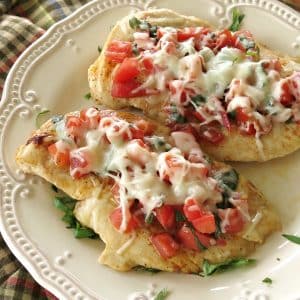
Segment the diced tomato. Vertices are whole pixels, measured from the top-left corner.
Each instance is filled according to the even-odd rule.
[[[113,80],[116,82],[120,83],[124,83],[125,82],[130,81],[138,76],[140,72],[138,59],[134,58],[125,58],[121,64],[120,64],[115,72]]]
[[[117,209],[116,207],[112,213],[111,213],[109,217],[110,221],[114,227],[118,230],[120,230],[123,218],[122,210],[119,206]],[[138,228],[139,227],[138,222],[133,215],[129,215],[129,219],[127,221],[127,225],[125,231],[125,233],[129,233]]]
[[[281,85],[282,91],[280,97],[280,101],[282,105],[286,106],[290,106],[295,100],[295,99],[291,92],[288,81],[286,81]]]
[[[216,225],[214,215],[210,213],[207,213],[202,216],[201,217],[194,220],[192,222],[193,225],[196,230],[201,233],[208,233],[206,234],[214,233],[216,230]]]
[[[242,109],[244,108],[238,107],[237,107],[235,111],[236,111],[236,120],[238,124],[239,126],[239,124],[247,122],[249,119],[249,115]]]
[[[59,148],[62,148],[57,146],[58,143],[62,143],[64,142],[60,141],[53,144],[48,147],[48,150],[50,154],[54,160],[55,164],[59,166],[60,167],[64,167],[69,166],[70,162],[70,149],[65,147],[64,147],[63,151],[60,151]]]
[[[229,208],[225,209],[219,209],[218,212],[220,217],[222,221],[225,225],[223,226],[226,233],[237,233],[241,231],[243,229],[245,222],[240,212],[237,208]]]
[[[256,134],[256,132],[255,125],[253,123],[249,123],[245,130],[243,127],[242,132],[243,132],[248,135],[252,136]]]
[[[175,214],[174,207],[171,205],[162,205],[162,206],[155,209],[155,211],[156,217],[164,229],[169,230],[174,228],[175,224]]]
[[[193,250],[200,251],[202,250],[200,246],[197,242],[197,238],[202,245],[207,248],[211,246],[211,238],[207,235],[194,231],[194,234],[192,231],[185,223],[177,232],[177,236],[181,243],[185,248]]]
[[[159,233],[161,234],[156,234],[151,236],[150,240],[152,244],[161,257],[165,259],[172,257],[176,254],[179,247],[178,243],[176,242],[170,234],[166,233]]]
[[[193,114],[201,123],[205,121],[205,118],[200,114],[202,113],[197,112],[199,111],[194,111]]]
[[[152,73],[153,69],[154,71],[154,67],[153,60],[151,58],[147,57],[146,57],[144,59],[143,57],[142,63],[144,67],[147,72],[148,73]]]
[[[87,123],[88,128],[92,129],[96,129],[98,126],[101,118],[100,113],[97,109],[92,107],[93,108],[90,108],[84,109],[80,111],[80,118],[86,125]]]
[[[137,121],[136,120],[135,125],[141,130],[142,130],[145,136],[148,136],[153,134],[155,129],[155,125],[143,119],[141,119]]]
[[[172,126],[172,131],[180,131],[191,134],[197,139],[198,135],[197,131],[196,130],[192,125],[188,124],[174,124],[173,128]]]
[[[132,54],[132,44],[129,42],[113,40],[109,45],[105,53],[106,58],[111,62],[120,63],[126,58],[131,56]]]
[[[66,126],[68,134],[72,136],[75,140],[81,137],[85,128],[85,125],[81,118],[76,116],[68,116],[66,120]]]
[[[224,140],[224,136],[220,129],[215,128],[217,127],[206,125],[208,126],[203,126],[200,128],[199,137],[201,139],[212,144],[219,144]]]
[[[90,172],[89,168],[88,167],[90,164],[91,163],[89,158],[87,152],[81,151],[72,151],[70,154],[70,172],[72,177],[76,179],[78,179]]]
[[[191,198],[186,200],[184,205],[183,206],[183,211],[186,218],[190,221],[196,220],[197,219],[203,216],[205,213],[200,207],[198,203],[195,199],[194,199]]]
[[[247,50],[245,46],[241,41],[243,39],[247,39],[249,41],[253,41],[253,36],[249,31],[245,30],[240,30],[233,33],[233,46],[239,49],[244,52]]]
[[[187,28],[179,29],[177,32],[177,38],[178,42],[182,42],[187,40],[191,38],[199,38],[201,34],[201,32],[200,28],[190,27],[185,27]]]
[[[146,96],[147,94],[145,89],[141,89],[135,92],[133,91],[135,90],[141,86],[141,85],[138,81],[134,80],[126,82],[113,82],[111,93],[111,94],[113,97],[124,98],[132,98],[137,97]]]
[[[215,50],[219,50],[227,46],[230,47],[232,47],[234,43],[233,36],[232,38],[232,33],[227,29],[223,29],[218,35],[217,41],[216,43]]]

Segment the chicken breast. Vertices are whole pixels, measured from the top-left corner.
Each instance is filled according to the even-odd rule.
[[[280,222],[278,217],[261,193],[246,179],[240,176],[236,192],[243,195],[247,202],[250,220],[241,232],[234,234],[223,234],[223,244],[217,244],[201,252],[181,248],[173,257],[166,259],[162,258],[154,248],[150,241],[150,237],[153,232],[152,227],[139,227],[134,232],[126,233],[118,231],[110,221],[110,215],[118,205],[112,191],[113,183],[107,178],[103,178],[92,172],[80,178],[71,177],[69,167],[59,167],[48,151],[49,146],[59,139],[59,135],[63,135],[57,125],[57,118],[52,118],[34,132],[25,145],[19,147],[16,157],[16,162],[24,172],[40,176],[55,185],[73,198],[79,200],[74,212],[77,218],[82,224],[91,228],[98,233],[105,244],[105,250],[101,254],[99,262],[119,271],[127,271],[138,265],[173,272],[196,273],[202,269],[203,259],[208,260],[213,263],[223,262],[229,259],[244,257],[252,253],[258,245],[262,244],[270,234],[280,229]],[[108,111],[103,110],[99,112],[101,117],[115,116],[130,123],[143,119],[142,117],[129,113]],[[169,129],[148,119],[154,129],[153,135],[165,136],[169,140]],[[229,167],[222,163],[212,162],[212,169],[219,170]],[[75,112],[65,116],[79,116],[79,112]],[[161,230],[161,226],[156,226],[154,230]]]
[[[199,140],[203,149],[217,160],[224,161],[266,161],[278,157],[284,156],[297,150],[300,145],[300,129],[298,123],[286,123],[283,122],[274,124],[271,131],[258,137],[258,136],[243,134],[234,126],[229,131],[223,128],[222,132],[226,138],[217,146],[203,139]],[[168,92],[163,92],[156,94],[131,98],[121,98],[113,97],[111,93],[112,89],[112,79],[118,64],[111,62],[106,58],[105,54],[111,42],[115,40],[126,41],[132,41],[134,30],[129,26],[129,21],[133,16],[131,15],[119,21],[110,33],[104,46],[101,54],[88,70],[88,77],[91,94],[97,103],[116,109],[127,107],[134,107],[140,109],[148,116],[164,124],[168,123],[168,115],[165,108],[170,104],[170,97]],[[136,13],[134,17],[148,22],[152,25],[167,27],[169,26],[178,28],[202,26],[213,28],[212,26],[204,21],[194,17],[181,15],[173,11],[166,9],[155,9]],[[261,58],[278,59],[283,67],[281,74],[283,77],[291,75],[295,70],[300,70],[299,63],[299,58],[295,59],[280,54],[275,51],[271,51],[262,45],[257,44],[260,50]]]

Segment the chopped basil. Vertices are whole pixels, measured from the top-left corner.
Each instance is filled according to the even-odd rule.
[[[204,277],[209,276],[215,273],[216,272],[222,272],[239,267],[241,267],[253,264],[253,263],[257,261],[255,259],[237,258],[238,259],[234,259],[220,263],[216,264],[212,264],[210,263],[206,260],[204,260],[203,265],[203,270],[199,275],[203,276]]]
[[[253,57],[254,59],[258,58],[259,54],[258,51],[250,50],[251,49],[247,50],[246,55],[249,56]]]
[[[222,235],[221,224],[221,220],[218,214],[219,213],[214,213],[215,220],[216,226],[216,230],[214,234],[215,238],[217,239]]]
[[[45,111],[40,111],[42,112],[38,113],[35,120],[36,128],[40,128],[41,125],[46,121],[48,113],[50,113],[50,111],[48,110],[43,110]]]
[[[91,99],[91,93],[90,92],[86,94],[85,93],[84,98],[88,100]]]
[[[137,47],[137,44],[134,44],[132,50],[133,54],[137,56],[139,55],[139,51]]]
[[[231,190],[236,190],[239,180],[238,174],[233,168],[228,171],[222,173],[218,173],[216,177],[214,178],[216,179]]]
[[[146,215],[145,222],[148,224],[152,224],[154,220],[154,215],[155,214],[151,213],[147,216]]]
[[[268,284],[272,284],[272,282],[273,282],[271,278],[267,277],[263,279],[262,282]]]
[[[67,228],[69,228],[73,229],[74,234],[75,238],[90,238],[92,239],[99,238],[98,234],[97,234],[91,229],[82,225],[76,218],[73,211],[75,207],[76,203],[76,200],[72,199],[71,197],[65,196],[56,196],[54,200],[54,204],[56,208],[57,208],[65,213],[62,219],[66,224],[67,222]],[[59,190],[56,191],[59,192]]]
[[[169,291],[165,288],[161,290],[154,298],[154,300],[164,300],[170,295],[170,291]]]
[[[97,48],[99,55],[102,51],[102,47],[98,46]]]
[[[191,101],[196,105],[194,106],[199,106],[204,103],[206,102],[206,98],[203,96],[199,94],[195,96],[193,96],[191,97]]]
[[[133,270],[139,272],[148,272],[152,274],[156,274],[160,272],[161,272],[161,270],[153,268],[150,268],[139,265],[140,266],[137,266],[133,267]]]
[[[235,121],[236,119],[236,110],[234,110],[229,112],[228,111],[227,115],[230,120]]]
[[[283,237],[296,244],[299,244],[300,246],[300,237],[295,235],[283,234],[282,235]]]
[[[156,38],[157,36],[157,31],[158,27],[157,26],[153,26],[149,23],[144,20],[140,20],[135,17],[134,17],[129,20],[129,24],[131,28],[136,30],[139,29],[143,31],[149,31],[149,36],[153,38]]]
[[[180,212],[181,211],[175,210],[175,219],[177,223],[178,221],[178,223],[186,221],[186,220],[185,216]]]
[[[232,23],[229,28],[230,31],[234,31],[234,32],[239,30],[241,26],[241,24],[245,16],[245,15],[241,13],[238,9],[234,8],[232,12]]]
[[[171,108],[171,116],[170,114],[171,121],[172,121],[176,123],[185,123],[187,121],[185,117],[186,116],[181,115],[178,111],[175,105],[174,104]]]
[[[282,260],[281,259],[277,257],[276,260],[278,261]]]
[[[138,28],[141,23],[141,21],[135,17],[133,17],[129,20],[129,24],[132,29],[138,29]]]

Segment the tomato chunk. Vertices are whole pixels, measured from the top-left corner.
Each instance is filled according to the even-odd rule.
[[[181,243],[185,248],[193,250],[200,251],[202,250],[201,246],[202,245],[207,248],[211,246],[211,242],[212,238],[211,238],[207,235],[194,231],[194,234],[192,231],[185,223],[179,230],[177,233],[177,236]],[[197,240],[197,238],[200,243],[201,244],[200,246]]]
[[[245,222],[239,210],[235,208],[229,208],[225,209],[218,209],[219,215],[222,221],[221,225],[225,232],[226,233],[237,233],[241,231],[243,229]]]
[[[187,40],[191,38],[199,38],[201,34],[201,32],[200,28],[190,27],[185,27],[187,28],[179,29],[177,32],[177,38],[178,42],[182,42]]]
[[[166,233],[159,233],[161,234],[156,234],[151,236],[150,240],[152,244],[160,256],[165,259],[172,257],[176,254],[179,247],[178,243],[176,242],[170,234]]]
[[[208,213],[192,221],[192,223],[194,227],[197,231],[201,233],[205,233],[210,234],[215,232],[216,230],[216,225],[214,215],[210,213]]]
[[[155,126],[151,123],[145,120],[141,119],[137,121],[136,120],[135,124],[137,127],[138,128],[143,131],[145,136],[148,136],[153,134],[155,129]]]
[[[186,218],[190,221],[192,221],[198,219],[204,215],[205,213],[200,207],[197,201],[196,200],[191,198],[186,200],[184,205],[183,207],[183,211]]]
[[[70,172],[72,177],[76,179],[78,179],[89,173],[90,171],[91,162],[88,153],[84,151],[72,151],[70,154]]]
[[[285,106],[290,106],[295,100],[295,98],[291,92],[288,81],[285,81],[281,86],[282,92],[281,90],[280,100],[281,104]]]
[[[123,62],[120,64],[115,73],[114,76],[113,80],[116,82],[126,82],[131,80],[135,78],[140,73],[138,60],[135,58],[125,58]]]
[[[60,167],[64,167],[69,166],[70,162],[70,149],[68,145],[62,141],[59,141],[53,144],[48,147],[48,150],[50,154],[54,160],[55,164],[59,166]]]
[[[201,139],[212,144],[218,145],[219,144],[224,140],[224,136],[220,129],[215,128],[214,126],[209,126],[203,126],[200,128],[199,137]]]
[[[141,85],[138,81],[134,80],[126,82],[116,82],[114,81],[112,85],[111,95],[114,97],[125,98],[131,98],[143,96],[147,95],[146,91],[145,89],[141,89],[137,91],[133,91],[135,90],[141,86]]]
[[[174,228],[175,226],[175,213],[174,209],[172,205],[163,205],[163,206],[156,208],[155,211],[156,217],[164,229],[169,230]]]
[[[100,113],[96,108],[91,107],[91,108],[84,109],[81,111],[80,112],[80,119],[91,129],[96,129],[98,126],[101,118]]]
[[[120,230],[120,229],[122,222],[123,219],[122,210],[119,206],[118,208],[114,208],[116,209],[111,213],[109,217],[110,221],[114,227],[118,230]],[[136,229],[139,226],[137,221],[134,216],[130,215],[128,220],[127,221],[127,225],[125,231],[125,233],[129,233]]]
[[[111,62],[120,63],[126,58],[131,56],[132,54],[132,44],[129,42],[120,41],[114,40],[109,45],[105,53],[106,58]]]

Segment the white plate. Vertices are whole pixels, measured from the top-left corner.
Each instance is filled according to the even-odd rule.
[[[271,237],[253,256],[259,260],[256,266],[206,278],[190,275],[161,273],[154,276],[132,272],[126,273],[119,273],[98,264],[97,259],[102,248],[100,241],[76,240],[60,219],[62,214],[53,207],[53,195],[48,184],[37,178],[23,175],[16,167],[14,160],[14,154],[18,145],[23,142],[34,127],[35,116],[40,109],[48,108],[53,114],[67,112],[92,104],[82,97],[88,92],[87,77],[87,68],[97,56],[97,46],[103,44],[106,35],[117,20],[134,9],[144,9],[151,6],[172,8],[182,13],[195,15],[208,20],[216,25],[227,25],[233,7],[238,7],[246,14],[245,27],[251,29],[259,40],[272,47],[294,55],[300,55],[300,16],[294,11],[276,1],[264,0],[195,0],[191,1],[173,0],[146,1],[142,0],[113,0],[91,2],[71,16],[53,27],[22,55],[9,74],[4,91],[0,113],[1,147],[0,179],[1,185],[1,210],[0,225],[3,236],[12,251],[31,273],[38,282],[62,299],[103,299],[114,300],[127,299],[127,295],[138,290],[146,290],[149,283],[154,281],[159,288],[168,287],[172,292],[169,300],[218,299],[300,299],[299,284],[300,246],[287,242],[278,234]],[[238,169],[252,180],[265,194],[270,201],[276,206],[282,217],[285,232],[296,234],[300,232],[300,218],[296,218],[300,211],[300,151],[285,158],[262,164],[237,164]],[[272,287],[268,287],[260,281],[267,276],[273,279]]]

